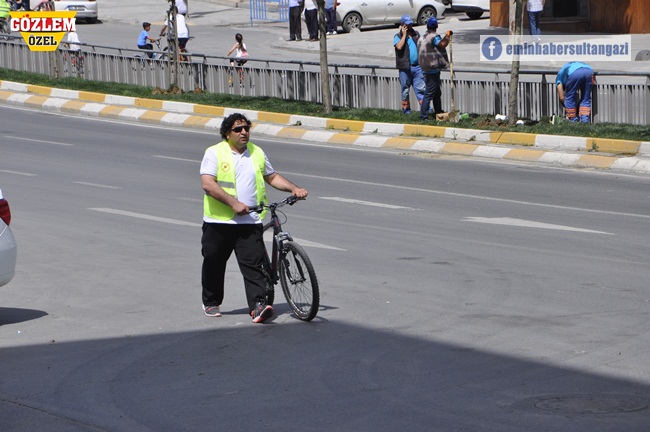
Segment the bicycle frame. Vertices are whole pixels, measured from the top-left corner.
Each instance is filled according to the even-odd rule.
[[[273,304],[275,297],[275,285],[281,281],[282,290],[290,307],[299,319],[306,321],[312,320],[317,314],[319,303],[319,292],[317,278],[311,261],[302,247],[295,242],[290,233],[282,230],[282,223],[277,213],[277,208],[287,204],[292,206],[297,200],[296,196],[291,196],[280,202],[264,204],[251,208],[251,212],[261,213],[264,208],[268,208],[271,214],[271,221],[263,226],[263,231],[273,229],[273,239],[270,256],[268,248],[264,245],[265,262],[260,266],[266,280],[266,296],[268,304]]]
[[[282,225],[279,216],[277,215],[275,206],[271,206],[269,209],[271,213],[271,220],[264,226],[263,231],[265,232],[272,227],[273,236],[272,241],[271,254],[269,257],[268,249],[265,247],[267,265],[269,266],[269,270],[263,269],[265,272],[269,272],[267,276],[275,286],[279,279],[279,263],[278,263],[280,252],[282,249],[284,241],[294,241],[289,232],[282,232]]]

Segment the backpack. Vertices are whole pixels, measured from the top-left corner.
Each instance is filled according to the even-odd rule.
[[[439,48],[432,43],[437,34],[436,33],[427,31],[418,41],[418,61],[423,72],[428,72],[434,70],[439,70],[448,68],[449,62],[446,50],[443,48]]]

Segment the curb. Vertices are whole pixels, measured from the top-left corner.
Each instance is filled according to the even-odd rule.
[[[0,102],[49,110],[171,126],[186,127],[218,131],[223,118],[235,112],[241,112],[254,122],[254,133],[272,137],[288,138],[313,142],[376,148],[389,148],[446,155],[458,155],[507,160],[545,163],[568,167],[606,169],[650,174],[650,142],[531,134],[514,132],[501,132],[423,125],[365,122],[209,106],[182,102],[147,99],[45,87],[0,80]],[[612,154],[595,154],[594,149]]]

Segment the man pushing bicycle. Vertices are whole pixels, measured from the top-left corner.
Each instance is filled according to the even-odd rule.
[[[265,259],[262,220],[265,214],[250,213],[250,209],[262,202],[266,203],[266,184],[301,198],[307,197],[308,191],[297,186],[275,171],[262,149],[249,141],[251,122],[243,114],[235,113],[223,119],[220,130],[223,141],[208,148],[205,153],[200,170],[202,187],[204,191],[204,208],[202,244],[203,263],[202,268],[202,294],[203,308],[207,317],[221,317],[220,307],[224,297],[224,286],[226,263],[234,250],[243,277],[249,311],[254,323],[260,323],[272,317],[274,313],[273,307],[265,302],[266,280],[262,269]]]

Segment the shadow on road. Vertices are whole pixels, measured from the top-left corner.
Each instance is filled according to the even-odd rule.
[[[329,431],[410,431],[422,429],[429,431],[567,431],[578,432],[613,431],[647,431],[650,420],[650,389],[645,385],[545,363],[543,359],[521,359],[460,346],[406,337],[392,331],[379,331],[335,322],[248,324],[232,326],[233,318],[226,317],[216,320],[214,330],[50,344],[0,349],[3,371],[0,377],[0,421],[2,431],[41,429],[51,431],[198,431],[212,430]]]
[[[19,323],[36,319],[43,317],[47,315],[47,313],[43,311],[30,309],[12,308],[8,308],[0,307],[0,326]]]

